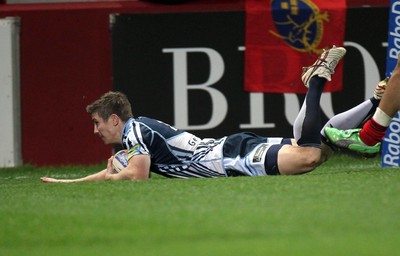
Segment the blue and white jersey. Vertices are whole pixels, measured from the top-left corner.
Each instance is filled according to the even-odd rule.
[[[176,129],[176,128],[157,120],[145,117],[140,117],[136,118],[132,118],[127,121],[123,130],[122,141],[123,147],[129,151],[128,156],[128,160],[134,156],[140,154],[150,155],[151,159],[151,171],[167,177],[187,178],[194,177],[225,177],[226,174],[222,165],[223,155],[223,145],[226,138],[216,139],[201,139],[190,133]]]

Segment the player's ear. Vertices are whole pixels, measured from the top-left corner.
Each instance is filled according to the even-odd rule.
[[[120,120],[119,116],[115,114],[112,114],[110,118],[112,118],[113,125],[117,126],[119,124]]]

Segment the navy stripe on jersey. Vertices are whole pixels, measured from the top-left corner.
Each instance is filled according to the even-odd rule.
[[[148,154],[151,158],[151,171],[155,172],[168,177],[177,177],[181,178],[198,177],[215,177],[226,176],[222,166],[222,146],[224,139],[217,140],[211,139],[202,140],[190,133],[176,129],[176,128],[157,120],[145,117],[134,118],[129,119],[125,125],[122,137],[122,144],[128,150],[138,145],[140,146],[139,154]]]

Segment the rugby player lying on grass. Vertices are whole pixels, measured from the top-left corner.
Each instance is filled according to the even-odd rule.
[[[172,178],[246,176],[285,175],[300,174],[310,172],[326,160],[333,151],[324,140],[324,134],[320,127],[320,99],[326,82],[331,80],[331,75],[340,59],[345,55],[346,51],[343,47],[334,47],[323,52],[313,65],[304,69],[302,76],[302,81],[308,89],[304,102],[294,124],[294,139],[262,137],[252,133],[243,132],[215,139],[209,138],[202,139],[190,133],[175,128],[160,121],[151,118],[143,117],[134,118],[132,112],[130,103],[125,95],[119,92],[108,92],[87,107],[87,111],[91,116],[94,123],[94,132],[107,144],[122,144],[123,148],[128,149],[128,166],[118,173],[114,172],[111,162],[113,158],[108,159],[107,168],[97,173],[78,179],[59,179],[44,177],[40,179],[44,182],[73,182],[107,180],[145,180],[149,178],[151,171]],[[379,99],[375,96],[352,109],[332,118],[326,125],[341,129],[356,128],[369,114],[373,112],[379,103]]]

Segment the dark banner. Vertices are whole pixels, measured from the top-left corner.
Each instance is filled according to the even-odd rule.
[[[251,131],[262,135],[292,137],[292,125],[305,96],[291,93],[280,94],[254,93],[245,92],[243,88],[244,74],[245,12],[208,12],[157,14],[130,14],[112,15],[111,22],[113,57],[113,78],[114,90],[125,92],[133,103],[134,116],[147,116],[155,118],[192,132],[201,137],[218,137],[240,131]],[[343,91],[335,93],[324,93],[321,105],[324,113],[323,123],[328,118],[351,107],[372,96],[375,85],[384,76],[387,33],[388,8],[355,8],[347,10],[345,45],[348,51],[344,59]],[[281,73],[291,72],[282,67]]]

